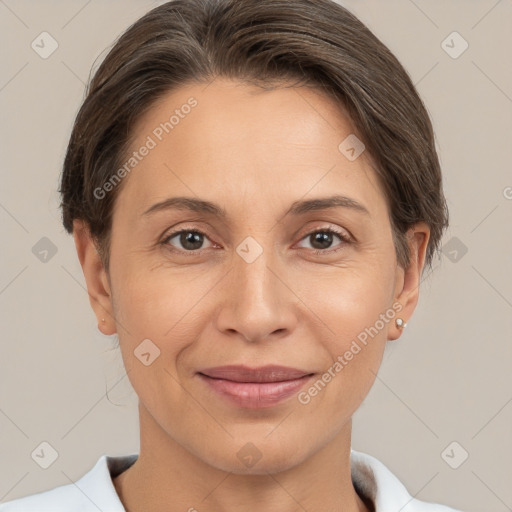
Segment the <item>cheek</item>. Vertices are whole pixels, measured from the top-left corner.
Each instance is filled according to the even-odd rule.
[[[296,279],[303,284],[294,286],[298,295],[309,310],[309,318],[314,312],[325,328],[324,339],[330,340],[331,355],[343,352],[347,343],[372,326],[378,321],[381,315],[391,308],[391,301],[395,276],[392,265],[381,259],[376,258],[371,262],[363,262],[356,260],[344,262],[343,266],[332,267],[310,274],[303,274],[302,280]],[[385,336],[389,322],[382,326],[379,321],[378,328]]]
[[[232,288],[228,276],[225,280],[226,269],[220,265],[179,267],[162,264],[147,268],[136,261],[118,267],[112,277],[115,294],[115,312],[119,327],[119,334],[133,348],[144,339],[151,338],[162,350],[180,352],[184,344],[191,343],[205,326],[224,299],[229,304],[227,295]],[[279,274],[290,290],[275,290],[283,308],[294,308],[299,326],[303,324],[315,330],[316,343],[325,345],[331,355],[338,355],[344,352],[347,345],[366,328],[372,326],[389,305],[389,298],[392,293],[393,276],[383,259],[375,256],[366,259],[348,258],[339,265],[315,265],[311,262],[282,268]]]
[[[157,346],[164,357],[169,368],[173,369],[178,354],[197,339],[206,322],[211,315],[205,310],[208,302],[203,299],[207,294],[215,293],[215,285],[218,280],[215,272],[206,272],[188,271],[184,269],[166,269],[161,266],[151,270],[140,271],[136,270],[119,272],[115,277],[115,312],[119,336],[123,340],[120,344],[128,357],[144,339],[149,339]]]
[[[324,407],[332,417],[333,422],[343,419],[339,412],[353,413],[367,394],[372,385],[381,362],[387,339],[387,333],[397,315],[390,300],[393,290],[394,274],[390,272],[391,266],[384,268],[376,262],[374,266],[358,270],[355,265],[349,269],[339,270],[336,277],[315,280],[316,286],[307,295],[307,305],[312,311],[317,312],[324,326],[321,337],[317,331],[318,342],[322,342],[322,348],[328,355],[320,380],[315,381],[312,387],[306,388],[301,403],[306,404],[310,403],[312,407]]]

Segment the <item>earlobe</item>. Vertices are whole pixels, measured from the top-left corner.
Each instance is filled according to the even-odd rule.
[[[419,222],[409,229],[407,233],[407,238],[409,247],[410,257],[409,265],[405,269],[399,268],[395,285],[395,292],[394,303],[399,303],[402,307],[400,311],[396,316],[402,320],[402,325],[395,320],[393,327],[388,331],[388,340],[395,340],[400,337],[404,329],[404,324],[408,323],[415,309],[418,302],[422,271],[425,263],[426,253],[430,236],[430,229],[427,224],[423,222]]]
[[[104,334],[109,335],[116,333],[111,292],[108,277],[95,244],[91,236],[87,225],[84,221],[75,219],[73,225],[73,235],[78,256],[84,275],[91,306],[96,316],[99,330]]]

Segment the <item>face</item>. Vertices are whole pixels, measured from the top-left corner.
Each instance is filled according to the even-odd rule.
[[[138,121],[132,148],[141,157],[125,178],[114,208],[109,279],[87,243],[75,235],[98,319],[106,318],[104,333],[118,333],[124,364],[140,402],[141,436],[179,446],[213,467],[237,473],[261,473],[289,468],[312,456],[341,433],[372,386],[387,340],[401,336],[394,319],[409,319],[416,304],[418,280],[428,239],[428,228],[419,225],[411,237],[413,262],[408,270],[397,266],[386,198],[364,151],[356,160],[347,158],[338,145],[355,131],[337,104],[311,89],[282,88],[269,91],[217,78],[213,83],[190,85],[170,93]],[[243,450],[262,459],[251,468],[243,462]],[[272,364],[284,368],[255,371]]]

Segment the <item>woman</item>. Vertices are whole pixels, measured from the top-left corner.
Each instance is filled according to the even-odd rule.
[[[101,333],[117,335],[127,374],[139,399],[140,453],[119,457],[104,457],[78,482],[3,504],[0,510],[206,511],[232,510],[381,512],[448,511],[455,509],[415,499],[386,467],[372,456],[351,450],[351,418],[373,385],[387,341],[398,339],[417,306],[421,274],[430,264],[449,220],[430,118],[407,74],[389,50],[355,17],[331,0],[175,0],[153,9],[122,35],[95,74],[71,134],[61,181],[63,225],[73,236]]]

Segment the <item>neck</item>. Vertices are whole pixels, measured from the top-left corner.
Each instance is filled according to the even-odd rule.
[[[258,509],[270,512],[291,512],[299,509],[311,512],[370,512],[355,490],[351,478],[350,455],[351,421],[347,422],[339,433],[319,451],[313,454],[301,463],[285,470],[260,474],[237,474],[224,471],[207,463],[188,451],[169,436],[153,419],[145,408],[139,404],[140,426],[140,451],[138,459],[130,468],[114,479],[114,486],[127,512],[150,510],[154,512],[201,512],[206,511],[225,512],[233,510],[240,512],[251,512]]]

